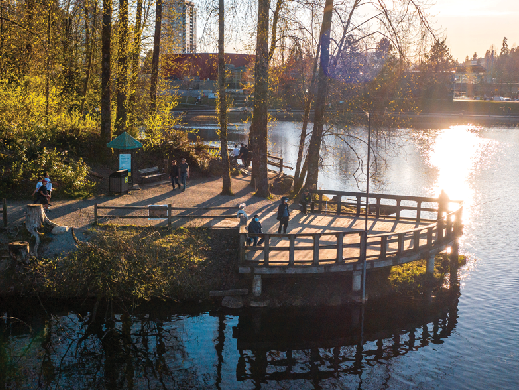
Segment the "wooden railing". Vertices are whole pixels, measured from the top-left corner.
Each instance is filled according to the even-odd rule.
[[[94,206],[94,221],[97,225],[99,218],[116,219],[167,219],[168,223],[168,227],[171,227],[172,221],[176,219],[205,219],[209,218],[214,219],[222,219],[237,218],[235,213],[232,214],[210,215],[199,214],[200,211],[215,210],[238,210],[238,207],[229,207],[225,206],[217,207],[203,207],[187,208],[173,207],[172,204],[162,205],[130,206],[103,206],[96,203]],[[151,211],[164,211],[155,215],[136,215],[106,214],[100,215],[98,210],[124,210],[132,212],[140,210]],[[173,215],[173,211],[188,212],[191,214],[177,214]]]
[[[437,213],[440,207],[438,202],[438,198],[411,196],[405,196],[381,194],[370,194],[368,210],[370,215],[379,218],[383,215],[390,215],[395,214],[396,219],[414,220],[418,223],[425,221],[433,221],[437,220],[437,214],[435,218],[423,218],[423,212]],[[366,211],[366,193],[323,190],[310,190],[312,201],[310,205],[311,212],[327,212],[339,214],[352,214],[358,216],[365,215]],[[404,211],[409,211],[415,216],[409,217],[401,216]],[[447,202],[457,204],[459,208],[463,201],[453,200]],[[343,198],[355,198],[355,201],[343,201]],[[449,210],[449,205],[443,205],[443,211]],[[433,203],[427,207],[424,207],[424,203]]]
[[[273,155],[269,153],[270,154],[267,154],[268,161],[267,161],[269,165],[274,166],[279,168],[279,173],[282,174],[283,172],[283,168],[293,169],[292,167],[284,164],[284,161],[282,157],[278,157]]]
[[[406,231],[385,233],[365,236],[366,232],[361,230],[314,233],[265,234],[247,234],[245,226],[240,226],[240,257],[242,265],[267,267],[272,266],[317,265],[343,264],[347,262],[381,261],[391,258],[395,259],[400,258],[403,262],[416,260],[416,255],[443,249],[449,243],[462,232],[461,218],[463,209],[461,205],[458,209],[444,215],[433,223]],[[255,236],[264,238],[263,247],[257,246],[246,246],[247,239]],[[288,257],[276,260],[271,258],[280,252],[288,252]],[[289,240],[289,245],[280,245],[281,241],[271,246],[272,238],[282,240]],[[420,219],[420,211],[429,210],[416,206],[418,223]],[[264,258],[255,260],[253,258],[258,252],[262,252]],[[418,198],[422,201],[438,201],[431,198]],[[392,197],[397,198],[416,199],[416,197]],[[327,252],[323,257],[321,250],[333,250]],[[413,209],[408,206],[404,209]],[[310,245],[303,242],[309,241]]]

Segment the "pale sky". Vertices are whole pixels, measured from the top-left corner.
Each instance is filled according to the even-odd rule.
[[[443,29],[447,37],[447,43],[454,58],[463,61],[467,55],[472,58],[473,53],[477,51],[478,57],[483,57],[493,43],[499,53],[504,36],[508,38],[508,48],[519,45],[519,0],[435,0],[435,5],[430,9],[432,16],[431,23],[434,27]]]

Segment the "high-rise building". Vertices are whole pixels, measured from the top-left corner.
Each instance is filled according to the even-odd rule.
[[[163,7],[163,12],[162,33],[161,44],[164,53],[177,54],[196,53],[196,42],[197,38],[196,29],[196,9],[193,2],[186,0],[164,0]]]

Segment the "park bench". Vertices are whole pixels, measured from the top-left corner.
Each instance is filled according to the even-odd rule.
[[[156,167],[147,168],[138,170],[139,173],[141,178],[141,184],[144,184],[152,182],[157,181],[163,180],[167,175],[167,173],[161,173],[157,165]]]

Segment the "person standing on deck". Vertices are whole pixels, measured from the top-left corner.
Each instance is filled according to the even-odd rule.
[[[278,234],[280,234],[283,226],[284,233],[286,234],[288,225],[289,217],[290,213],[288,204],[286,203],[287,199],[286,197],[282,197],[281,199],[281,203],[278,207],[278,213],[277,218],[280,222],[278,229]]]
[[[248,233],[251,234],[262,234],[262,227],[260,222],[259,221],[259,216],[255,214],[251,222],[249,223],[248,228]],[[248,237],[248,242],[249,246],[252,242],[254,246],[259,245],[260,245],[265,241],[264,237],[262,237],[260,239],[258,243],[258,236],[254,236],[252,237]]]
[[[185,158],[182,158],[181,163],[179,168],[180,174],[180,181],[183,186],[182,192],[183,191],[185,191],[186,187],[186,182],[189,177],[189,166],[187,163]]]

